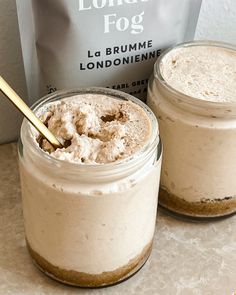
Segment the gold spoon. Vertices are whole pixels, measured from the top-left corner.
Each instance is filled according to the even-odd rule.
[[[63,147],[63,146],[58,140],[49,130],[43,123],[32,111],[18,95],[2,77],[0,75],[0,89],[7,98],[19,109],[22,113],[31,123],[41,134],[44,138],[48,140],[48,141],[55,149]]]

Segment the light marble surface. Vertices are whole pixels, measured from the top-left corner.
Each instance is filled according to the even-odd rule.
[[[118,295],[122,294],[133,295],[215,295],[232,295],[236,288],[236,216],[217,221],[205,222],[193,222],[185,220],[176,219],[159,210],[153,251],[151,257],[141,271],[127,281],[117,286],[101,289],[91,290],[68,287],[49,279],[34,267],[25,246],[19,179],[17,161],[16,144],[0,145],[0,295],[11,294],[17,295],[21,294],[34,295],[44,294],[57,295],[65,294]]]

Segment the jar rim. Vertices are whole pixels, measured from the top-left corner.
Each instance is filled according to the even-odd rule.
[[[152,128],[152,132],[149,141],[138,151],[132,155],[119,161],[109,163],[99,164],[81,164],[70,162],[53,157],[49,154],[45,152],[35,143],[33,131],[34,129],[26,119],[24,119],[21,128],[21,140],[23,143],[25,135],[29,139],[27,143],[32,152],[39,157],[47,161],[56,166],[60,166],[77,169],[95,170],[96,171],[107,169],[113,169],[115,168],[120,169],[124,166],[130,163],[130,165],[134,164],[144,155],[151,153],[154,148],[160,143],[159,138],[159,133],[157,120],[155,116],[149,107],[137,98],[134,97],[126,93],[116,90],[107,88],[99,87],[80,87],[80,88],[65,90],[60,90],[52,93],[43,97],[35,102],[31,107],[34,112],[40,109],[43,105],[53,101],[59,100],[65,98],[76,95],[89,94],[101,94],[111,96],[115,98],[133,102],[141,107],[145,112],[148,116],[150,120]],[[159,157],[162,155],[158,155],[158,159]]]
[[[232,44],[224,42],[219,41],[207,40],[194,40],[196,41],[185,42],[171,47],[163,51],[157,60],[154,66],[154,78],[158,80],[164,88],[176,96],[182,101],[188,104],[193,104],[196,106],[203,107],[208,106],[217,109],[232,107],[232,108],[236,109],[236,102],[232,101],[228,102],[219,102],[201,99],[196,98],[186,94],[172,87],[165,79],[162,74],[160,67],[162,61],[164,57],[172,51],[180,48],[184,48],[200,46],[209,46],[231,50],[236,51],[236,46]]]

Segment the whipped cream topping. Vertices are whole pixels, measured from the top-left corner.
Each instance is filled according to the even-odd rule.
[[[220,47],[199,45],[200,46],[192,46],[173,49],[166,55],[162,59],[160,66],[161,73],[165,81],[173,88],[185,94],[198,99],[216,102],[236,102],[236,51]]]
[[[56,102],[49,103],[37,111],[37,114],[55,136],[64,143],[64,148],[54,151],[49,143],[44,139],[38,137],[38,141],[43,150],[50,153],[53,157],[70,162],[90,164],[98,164],[109,163],[121,160],[134,154],[146,145],[151,135],[151,122],[144,110],[138,105],[130,101],[125,101],[116,99],[110,96],[98,94],[81,94],[75,96],[66,98]]]

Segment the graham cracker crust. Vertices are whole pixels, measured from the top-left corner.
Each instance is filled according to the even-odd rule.
[[[131,276],[141,268],[144,264],[148,258],[151,252],[152,248],[152,241],[146,245],[140,254],[134,258],[130,260],[128,264],[113,271],[105,272],[100,273],[102,274],[92,274],[70,270],[66,270],[52,264],[45,259],[32,249],[27,241],[26,241],[29,252],[34,262],[39,269],[47,275],[56,280],[66,284],[81,287],[88,287],[92,288],[110,286],[108,285],[113,285],[126,279]]]
[[[159,194],[159,204],[163,207],[169,210],[182,215],[194,217],[219,217],[226,216],[231,214],[236,213],[236,196],[232,197],[226,197],[223,199],[218,199],[212,200],[208,199],[204,199],[198,202],[188,202],[185,200],[176,196],[176,195],[170,193],[161,186]]]

